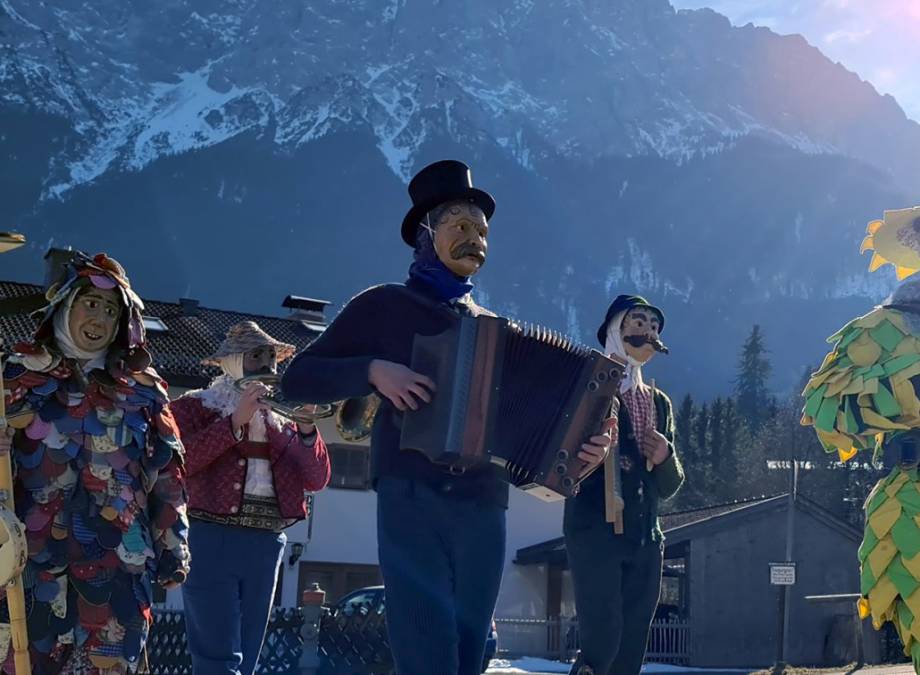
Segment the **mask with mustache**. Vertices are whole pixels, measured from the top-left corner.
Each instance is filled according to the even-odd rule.
[[[669,349],[659,338],[655,338],[645,335],[628,335],[623,338],[624,342],[636,348],[642,347],[644,345],[648,344],[657,352],[665,354],[669,354]]]
[[[486,239],[488,228],[484,213],[475,205],[464,202],[450,202],[439,206],[426,215],[417,230],[414,257],[414,261],[409,271],[410,279],[423,284],[433,291],[436,296],[445,301],[451,301],[469,294],[473,288],[471,278],[485,262],[487,248]]]
[[[482,211],[476,205],[461,202],[448,205],[434,228],[434,248],[439,259],[448,269],[459,277],[470,277],[477,273],[486,260],[488,224]]]
[[[648,362],[657,352],[666,352],[666,348],[660,341],[658,335],[660,319],[656,313],[644,307],[635,307],[627,312],[622,322],[620,330],[624,347],[628,356],[641,364]]]

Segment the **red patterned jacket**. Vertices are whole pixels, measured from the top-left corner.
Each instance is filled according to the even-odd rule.
[[[186,451],[187,486],[189,495],[189,508],[219,515],[235,515],[241,508],[247,469],[247,462],[233,433],[229,416],[207,407],[197,397],[185,396],[172,402],[170,407],[181,432]],[[311,446],[304,445],[294,424],[287,424],[282,431],[266,426],[275,491],[281,514],[284,518],[304,519],[307,513],[304,491],[317,492],[326,486],[330,478],[330,464],[325,444],[317,430],[316,439]]]

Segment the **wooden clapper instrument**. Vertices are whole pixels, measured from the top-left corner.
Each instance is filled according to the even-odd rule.
[[[24,527],[15,514],[11,453],[6,453],[0,459],[0,585],[5,585],[10,621],[16,675],[26,675],[31,673],[26,617],[26,607],[21,575],[27,561],[27,546]],[[0,253],[8,252],[24,244],[26,239],[20,234],[0,232]],[[3,381],[3,370],[2,353],[0,353],[0,434],[7,433],[7,422],[5,406],[6,393]]]
[[[623,534],[623,520],[624,502],[622,492],[620,458],[618,437],[613,437],[610,448],[604,463],[605,493],[605,510],[606,522],[613,523],[615,534]],[[620,402],[618,398],[614,397],[611,409],[611,416],[618,416]]]

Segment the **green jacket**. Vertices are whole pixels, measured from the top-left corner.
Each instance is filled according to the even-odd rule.
[[[627,407],[621,403],[619,410],[619,453],[621,460],[622,493],[624,501],[624,541],[641,545],[651,541],[661,541],[663,537],[658,518],[660,501],[671,498],[676,494],[684,480],[684,473],[674,446],[674,421],[671,400],[663,393],[656,390],[655,398],[657,429],[669,441],[670,457],[647,472],[645,459],[640,453]],[[605,483],[603,467],[600,467],[581,483],[578,494],[567,500],[565,512],[565,527],[577,529],[607,525],[605,515]]]

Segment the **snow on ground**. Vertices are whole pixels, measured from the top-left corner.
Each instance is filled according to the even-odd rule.
[[[487,672],[491,675],[527,675],[536,673],[543,674],[568,674],[572,664],[532,657],[525,657],[516,660],[493,659]],[[656,674],[685,673],[697,670],[702,673],[714,673],[719,671],[711,669],[697,669],[681,666],[653,663],[643,665],[642,673]],[[725,672],[737,672],[737,670],[729,670]]]

